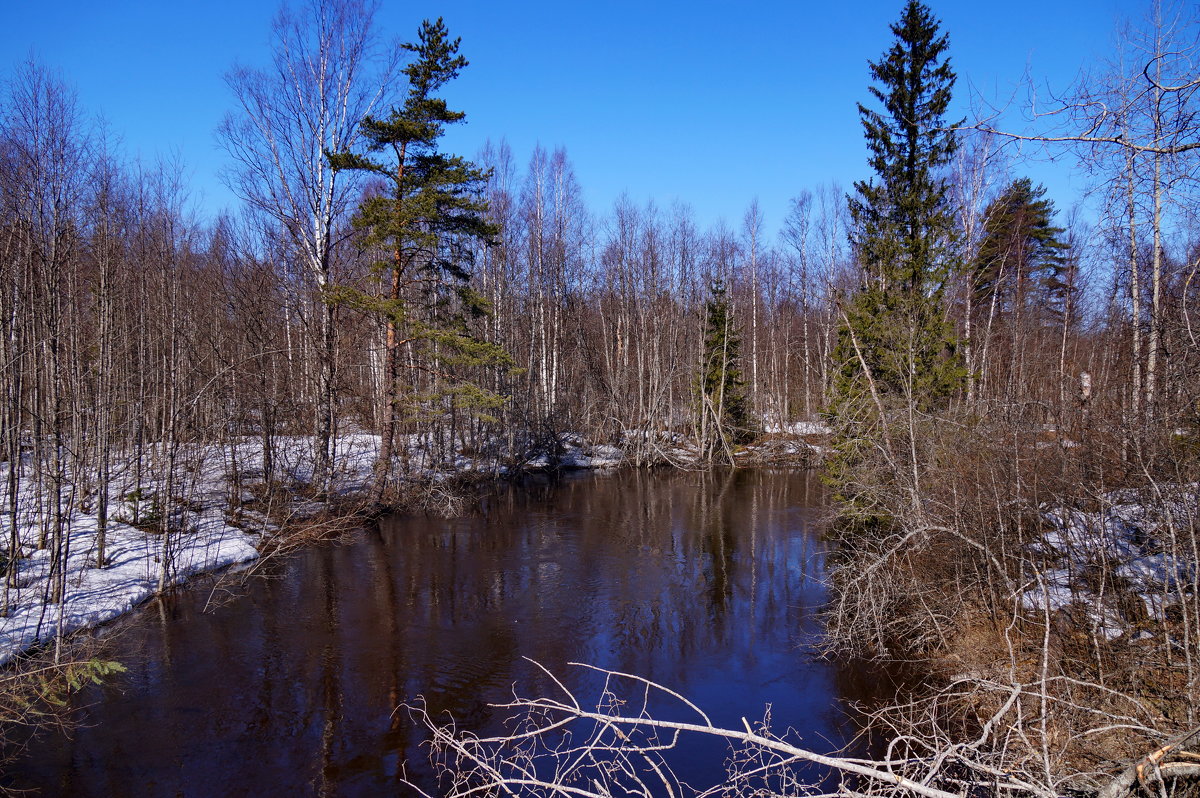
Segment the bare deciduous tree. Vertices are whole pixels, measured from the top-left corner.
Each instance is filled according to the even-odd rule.
[[[273,220],[285,231],[306,279],[313,285],[317,322],[313,331],[317,372],[314,394],[314,486],[323,493],[328,489],[331,475],[336,409],[336,307],[328,293],[334,279],[335,249],[348,233],[348,213],[363,182],[352,173],[333,171],[325,154],[353,150],[357,145],[360,122],[386,100],[399,48],[381,52],[373,23],[375,7],[369,0],[309,0],[297,11],[285,5],[274,20],[271,68],[263,70],[238,66],[226,76],[240,108],[222,123],[218,137],[237,165],[226,177],[231,188],[249,205]]]

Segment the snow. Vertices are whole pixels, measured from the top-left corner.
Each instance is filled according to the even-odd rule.
[[[783,424],[773,423],[766,425],[766,432],[776,434],[787,434],[799,436],[816,435],[826,435],[832,432],[831,428],[822,422],[809,420],[810,421],[797,421]]]
[[[1016,596],[1019,605],[1030,612],[1056,612],[1080,605],[1095,632],[1111,639],[1133,632],[1140,619],[1163,620],[1168,608],[1176,604],[1181,591],[1190,590],[1197,577],[1197,565],[1186,537],[1194,532],[1200,503],[1200,488],[1196,485],[1173,485],[1145,491],[1121,490],[1102,496],[1098,509],[1086,511],[1064,507],[1043,508],[1041,513],[1046,529],[1028,548],[1042,568]],[[1103,593],[1097,592],[1095,573],[1102,568],[1120,580]],[[1144,612],[1141,618],[1119,594],[1135,596]]]
[[[592,447],[577,446],[569,448],[560,459],[563,467],[580,469],[611,468],[620,465],[624,459],[624,452],[617,447],[606,445],[599,445]]]
[[[1048,610],[1053,611],[1064,607],[1070,604],[1075,596],[1070,584],[1070,575],[1067,570],[1056,569],[1041,575],[1036,587],[1026,590],[1021,596],[1021,604],[1026,610],[1037,611]]]
[[[0,664],[40,641],[52,638],[57,631],[63,633],[108,622],[137,606],[157,591],[164,539],[120,523],[109,524],[107,543],[110,564],[102,569],[94,568],[96,519],[76,515],[72,520],[65,601],[51,604],[44,600],[49,586],[50,550],[36,551],[19,565],[18,588],[10,589],[9,614],[0,620]],[[223,522],[222,518],[206,515],[197,520],[193,532],[178,539],[168,580],[172,585],[194,575],[257,559],[256,537]]]

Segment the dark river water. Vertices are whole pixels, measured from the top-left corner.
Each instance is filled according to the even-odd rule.
[[[553,689],[527,657],[560,675],[569,687],[588,688],[589,676],[565,665],[573,660],[644,676],[681,692],[723,725],[762,718],[768,704],[775,728],[793,728],[813,750],[833,751],[854,732],[844,704],[880,691],[879,679],[858,668],[816,660],[811,653],[818,627],[814,614],[823,600],[824,548],[818,533],[823,495],[816,476],[803,472],[750,471],[706,473],[642,471],[531,482],[490,496],[475,513],[457,519],[393,518],[345,543],[311,548],[278,567],[271,578],[254,578],[232,598],[215,602],[211,585],[198,585],[145,608],[106,644],[105,654],[130,668],[125,676],[80,696],[79,726],[68,735],[43,732],[5,773],[0,785],[71,796],[406,795],[400,774],[431,786],[424,730],[396,707],[419,696],[467,729],[495,730],[506,714],[488,705]],[[673,754],[673,764],[691,784],[707,785],[723,774],[724,748],[700,742]]]

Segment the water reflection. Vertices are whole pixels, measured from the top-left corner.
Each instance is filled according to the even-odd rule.
[[[837,684],[854,681],[806,655],[820,602],[824,549],[813,529],[821,498],[815,479],[803,473],[735,472],[706,473],[635,472],[529,485],[489,497],[478,514],[456,519],[394,518],[350,543],[309,551],[216,612],[203,613],[209,595],[196,589],[158,606],[119,639],[110,655],[130,665],[129,679],[87,694],[84,724],[71,738],[41,739],[5,778],[6,785],[74,795],[374,794],[395,792],[401,772],[420,778],[426,763],[422,732],[394,707],[419,695],[467,728],[488,729],[499,721],[487,704],[511,697],[514,684],[527,694],[552,688],[525,656],[560,672],[570,660],[635,673],[674,687],[705,708],[718,723],[760,716],[769,702],[776,725],[796,727],[815,748],[830,749],[847,734],[836,699]],[[699,749],[676,760],[695,784],[720,777],[722,752]]]

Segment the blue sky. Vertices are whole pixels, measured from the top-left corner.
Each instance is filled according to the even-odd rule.
[[[892,41],[887,25],[899,15],[901,0],[841,3],[773,2],[573,2],[383,1],[378,21],[389,36],[410,40],[422,18],[443,16],[472,64],[446,93],[453,106],[467,111],[469,124],[447,136],[449,150],[472,156],[486,139],[507,138],[522,165],[535,144],[566,147],[591,208],[604,211],[623,192],[639,203],[652,199],[665,207],[677,199],[690,203],[704,226],[723,218],[736,228],[752,198],[758,198],[770,229],[777,228],[790,196],[827,181],[850,182],[868,176],[855,103],[867,100],[868,60],[877,58]],[[72,0],[53,4],[26,2],[7,8],[0,43],[4,74],[31,53],[75,86],[83,110],[104,119],[131,158],[179,157],[185,167],[195,206],[205,216],[236,202],[216,178],[225,156],[215,147],[213,131],[232,103],[222,75],[234,62],[265,63],[275,0],[227,0],[99,3]],[[1118,18],[1142,15],[1144,3],[1127,0],[1011,0],[1003,5],[957,1],[929,3],[951,37],[951,59],[959,75],[958,112],[964,115],[967,83],[992,97],[1009,97],[1027,70],[1042,86],[1064,89],[1084,67],[1093,68],[1111,52]],[[1039,164],[1022,170],[1047,184],[1060,208],[1070,207],[1082,185],[1065,164]]]

